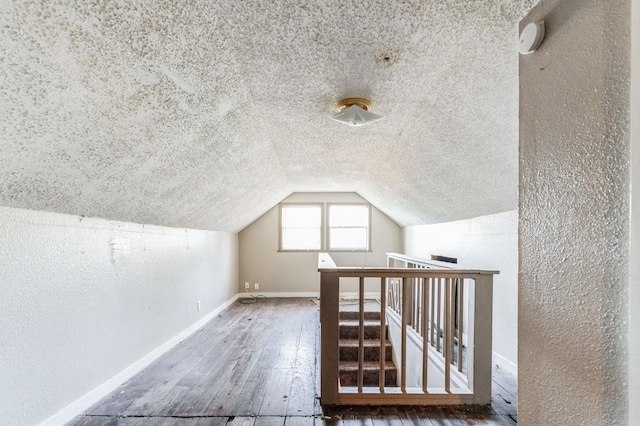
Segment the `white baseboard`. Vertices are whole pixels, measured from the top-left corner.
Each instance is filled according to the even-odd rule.
[[[359,299],[359,293],[357,292],[340,292],[340,294],[339,295],[341,299]],[[364,298],[367,299],[380,299],[380,292],[365,292],[364,294]]]
[[[495,352],[492,352],[492,359],[493,363],[508,371],[512,374],[517,377],[517,364],[514,363]]]
[[[245,292],[239,294],[239,298],[245,297],[258,296],[263,296],[269,298],[304,298],[308,297],[319,298],[319,292],[264,292],[254,291],[252,292]],[[358,299],[358,292],[340,292],[340,299]],[[375,292],[369,293],[365,292],[365,299],[379,299],[380,294]]]
[[[71,404],[47,419],[40,424],[40,426],[53,426],[62,425],[69,422],[116,389],[125,382],[145,368],[177,344],[192,334],[200,329],[221,312],[237,300],[239,295],[235,295],[230,299],[198,321],[144,357],[128,367]]]
[[[319,292],[266,292],[254,291],[252,292],[243,292],[238,295],[239,298],[255,296],[263,296],[267,298],[308,298],[306,297],[319,298]]]

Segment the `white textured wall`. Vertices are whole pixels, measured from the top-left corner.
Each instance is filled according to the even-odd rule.
[[[459,266],[478,269],[499,270],[500,274],[494,276],[493,307],[493,361],[517,374],[517,349],[518,263],[518,237],[517,210],[470,219],[439,224],[407,227],[404,231],[404,252],[408,255],[429,259],[433,253],[458,258]]]
[[[536,53],[520,56],[520,275],[519,310],[519,423],[527,425],[567,424],[576,425],[627,425],[627,338],[629,266],[628,250],[629,232],[629,105],[630,1],[555,0],[541,2],[520,25],[544,19],[548,30],[544,43]]]
[[[629,380],[629,401],[640,401],[640,2],[635,0],[632,4],[631,75],[631,159],[632,174],[631,191],[631,212],[630,267],[631,265],[630,295],[629,301],[630,305],[629,331],[630,335]],[[629,424],[640,424],[640,404],[630,403]]]
[[[280,292],[319,292],[320,275],[317,271],[317,262],[318,256],[316,252],[278,252],[278,206],[277,205],[239,233],[239,259],[240,291],[244,293],[244,282],[249,281],[253,292],[253,283],[258,282],[260,287],[259,293]],[[401,228],[384,214],[374,207],[372,211],[372,252],[329,252],[338,266],[386,266],[386,252],[397,252],[401,251]],[[356,193],[296,193],[285,199],[286,202],[367,202]]]
[[[229,233],[168,228],[92,219],[59,214],[0,207],[0,425],[31,425],[43,421],[131,365],[181,332],[236,294],[237,286],[237,235]],[[111,255],[110,242],[117,242],[122,245],[127,240],[130,249]],[[201,300],[201,310],[197,311],[197,300]]]

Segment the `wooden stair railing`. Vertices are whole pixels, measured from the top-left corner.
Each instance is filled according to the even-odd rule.
[[[425,260],[423,264],[410,257],[412,267],[364,268],[337,267],[328,254],[322,252],[319,256],[318,269],[321,274],[320,303],[321,345],[321,405],[438,405],[489,404],[491,393],[492,286],[494,271],[447,269]],[[340,313],[340,284],[353,285],[354,279],[358,288],[358,308],[355,312]],[[379,316],[374,319],[365,309],[365,282],[369,293],[374,287],[380,296]],[[422,364],[419,377],[408,377],[408,361],[416,362],[410,343],[415,346],[417,341],[422,348],[417,362]],[[393,345],[399,345],[393,351],[387,339],[389,320],[391,314],[401,334],[394,338]],[[440,384],[432,384],[439,373]],[[393,364],[392,359],[398,359],[398,369]],[[395,259],[391,264],[403,255],[393,255]],[[397,358],[390,356],[394,351]]]

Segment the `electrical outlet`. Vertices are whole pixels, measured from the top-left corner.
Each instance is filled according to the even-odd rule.
[[[254,289],[257,290],[259,290],[259,283],[255,283],[254,285]]]
[[[250,286],[249,282],[245,282],[245,290],[247,290],[251,287]]]
[[[197,311],[200,311],[201,309],[201,302],[199,301],[197,301]]]

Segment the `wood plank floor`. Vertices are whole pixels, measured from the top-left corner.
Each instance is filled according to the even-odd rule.
[[[316,424],[365,425],[391,424],[402,425],[516,425],[517,387],[515,378],[505,371],[494,368],[492,405],[488,407],[363,407],[324,408],[319,405],[317,396],[319,387],[317,357],[319,344],[318,301],[310,298],[294,299],[261,299],[255,305],[244,305],[237,302],[197,332],[177,345],[155,362],[69,424],[73,426],[138,425],[249,425],[312,425]]]

